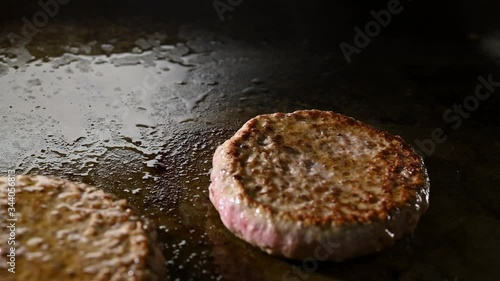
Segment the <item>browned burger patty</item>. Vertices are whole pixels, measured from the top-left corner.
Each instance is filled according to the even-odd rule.
[[[13,192],[6,177],[0,177],[0,216],[1,220],[0,247],[2,253],[0,257],[0,269],[3,280],[13,280],[34,281],[47,280],[62,281],[66,280],[119,281],[159,280],[164,274],[164,260],[154,241],[154,233],[130,208],[126,200],[121,200],[94,187],[65,180],[40,176],[18,176],[16,180],[15,193],[15,205],[12,205]],[[16,247],[15,274],[6,271],[11,267],[11,258],[7,256],[11,247]],[[18,218],[15,224],[15,239],[10,240],[10,230],[5,231],[10,223],[11,214]],[[15,240],[15,244],[8,243]]]
[[[218,211],[225,226],[237,236],[271,254],[299,259],[310,258],[339,261],[349,258],[378,251],[392,244],[404,234],[413,231],[420,217],[428,209],[429,180],[421,157],[398,136],[394,136],[337,113],[315,110],[303,110],[287,114],[279,113],[258,116],[248,121],[235,135],[220,146],[215,152],[211,176],[210,199]]]

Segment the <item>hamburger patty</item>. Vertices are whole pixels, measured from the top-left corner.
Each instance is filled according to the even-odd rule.
[[[158,247],[154,244],[155,239],[153,229],[147,230],[148,224],[140,220],[125,200],[121,200],[94,187],[65,180],[40,176],[17,176],[15,190],[15,214],[17,218],[15,224],[16,230],[15,245],[8,245],[9,231],[4,231],[7,227],[12,199],[6,177],[0,177],[0,225],[2,229],[0,233],[0,270],[7,280],[21,280],[25,281],[54,280],[61,281],[65,280],[122,281],[157,280],[164,275],[164,260]],[[6,271],[10,266],[6,257],[10,247],[16,247],[15,275]]]
[[[237,236],[271,254],[297,259],[312,258],[339,261],[361,255],[376,252],[392,244],[404,234],[413,231],[420,217],[428,209],[429,180],[421,157],[398,136],[394,136],[337,113],[315,110],[303,110],[287,114],[279,113],[258,116],[250,120],[231,138],[218,147],[213,158],[213,168],[211,173],[210,200],[218,211],[225,226]]]

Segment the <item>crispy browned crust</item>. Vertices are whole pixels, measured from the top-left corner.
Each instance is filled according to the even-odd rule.
[[[302,110],[287,114],[281,113],[261,115],[248,121],[234,136],[223,145],[226,162],[224,167],[235,182],[240,201],[249,208],[263,212],[280,220],[299,221],[306,225],[341,225],[389,219],[392,213],[407,208],[418,212],[417,217],[427,209],[427,202],[422,202],[422,198],[428,197],[429,181],[422,158],[407,144],[399,137],[380,130],[349,117],[333,112],[314,110]],[[325,179],[325,184],[316,184],[318,179],[311,177],[300,182],[292,176],[295,181],[287,183],[274,180],[289,174],[294,165],[312,165],[317,163],[333,173],[333,178]],[[311,162],[299,163],[293,159],[301,155],[309,155]],[[352,147],[361,147],[366,154],[357,158],[352,156],[358,152],[351,151]],[[265,157],[258,159],[254,154],[268,153]],[[294,205],[293,209],[281,208],[287,205]],[[362,143],[352,144],[353,139]],[[375,155],[369,155],[371,151],[376,151]],[[294,192],[297,188],[305,192]],[[308,190],[308,186],[315,187]]]
[[[92,186],[56,178],[40,176],[17,176],[15,190],[16,244],[16,274],[4,273],[19,280],[61,280],[126,281],[159,280],[165,276],[165,261],[155,240],[156,234],[148,222],[141,220],[127,202]],[[8,215],[8,194],[9,190],[7,178],[0,176],[0,216],[3,220],[0,224],[5,229]],[[0,236],[0,248],[2,253],[7,253],[8,231],[1,231]],[[6,255],[2,254],[0,269],[7,272]]]

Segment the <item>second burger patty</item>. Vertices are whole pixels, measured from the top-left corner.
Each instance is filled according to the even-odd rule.
[[[39,176],[16,176],[14,188],[12,181],[5,177],[0,177],[0,226],[2,230],[0,234],[0,270],[2,274],[0,280],[47,281],[85,280],[100,281],[146,281],[163,280],[165,273],[165,260],[157,243],[155,230],[139,217],[126,200],[120,199],[95,187],[58,178]],[[15,274],[7,272],[11,258],[6,255],[15,247]],[[8,230],[7,226],[12,222],[6,218],[15,218],[15,229]],[[11,239],[11,231],[15,231],[15,240]]]
[[[218,211],[225,226],[239,237],[271,254],[298,259],[313,257],[322,260],[341,260],[378,251],[392,244],[404,234],[413,231],[420,217],[428,209],[429,180],[421,157],[399,137],[379,130],[353,119],[337,113],[316,110],[303,110],[287,114],[279,113],[258,116],[248,121],[237,133],[218,148],[214,155],[210,189],[210,199]],[[326,244],[321,258],[315,257]]]

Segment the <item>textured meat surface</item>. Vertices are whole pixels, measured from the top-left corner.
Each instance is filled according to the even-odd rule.
[[[237,235],[273,254],[295,257],[307,256],[309,249],[318,241],[336,239],[339,249],[328,259],[340,260],[355,255],[379,250],[414,228],[419,217],[427,209],[429,182],[422,160],[401,138],[376,129],[353,119],[336,113],[314,110],[305,110],[287,114],[279,113],[259,116],[250,120],[230,139],[218,148],[214,156],[210,196],[225,225]],[[372,239],[376,242],[358,241],[362,239]]]
[[[158,280],[163,273],[163,258],[154,244],[154,234],[147,231],[147,224],[139,219],[130,208],[128,203],[93,187],[64,180],[39,176],[18,176],[16,181],[15,210],[17,218],[16,227],[16,275],[11,274],[12,280],[131,280]],[[0,218],[6,218],[8,207],[8,181],[3,176],[0,180]],[[3,230],[0,234],[0,245],[3,253],[7,252],[8,233]],[[0,258],[0,268],[7,266],[4,254]],[[1,270],[7,272],[7,268]]]

